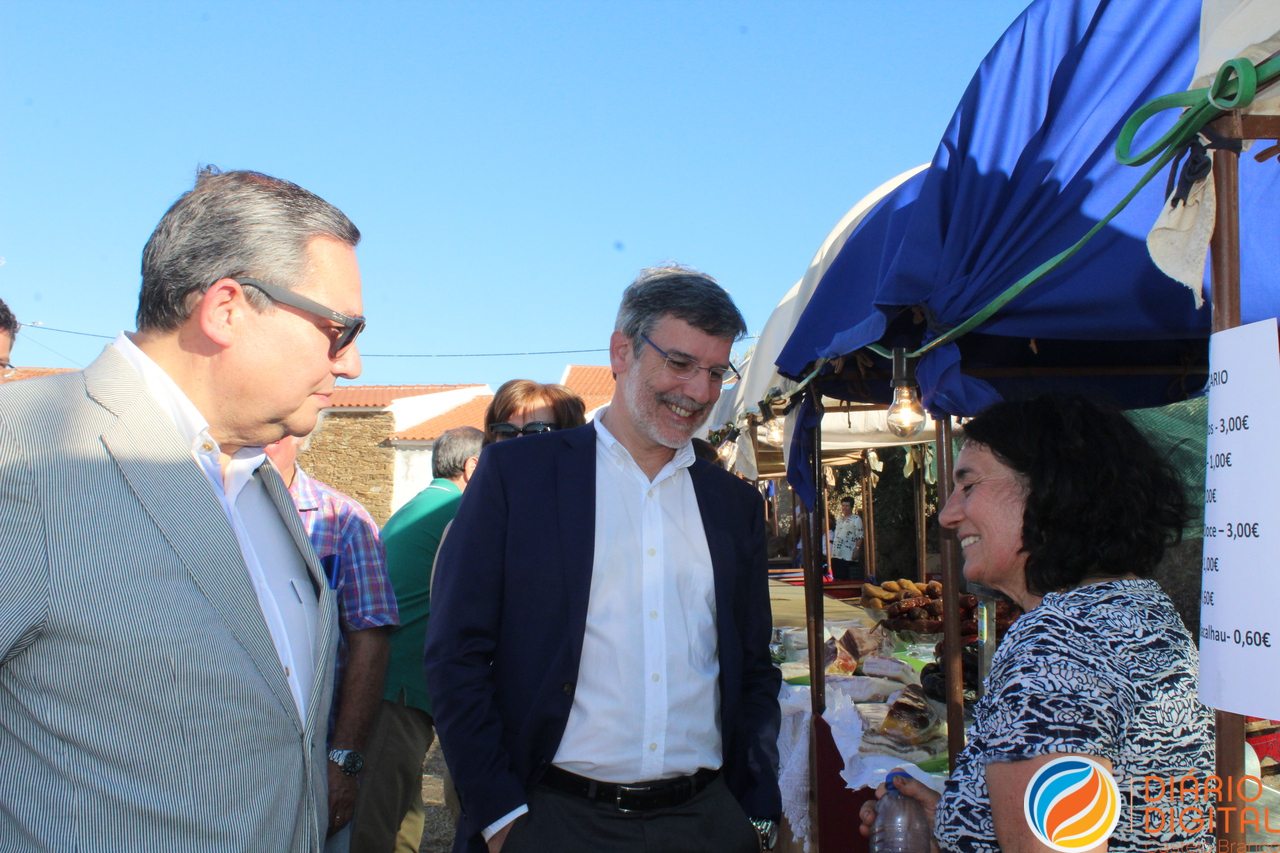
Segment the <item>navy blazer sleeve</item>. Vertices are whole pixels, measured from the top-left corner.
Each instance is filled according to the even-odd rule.
[[[781,820],[781,803],[779,790],[777,740],[780,723],[779,691],[782,676],[769,655],[772,621],[769,593],[764,505],[757,489],[708,463],[700,463],[695,482],[705,477],[707,491],[720,497],[703,505],[704,522],[711,542],[716,529],[729,533],[732,540],[733,583],[729,620],[723,606],[717,616],[721,645],[722,725],[726,782],[748,816]]]
[[[739,799],[749,816],[781,820],[781,802],[778,781],[779,759],[777,745],[781,714],[778,696],[781,684],[781,671],[773,664],[769,649],[773,625],[769,591],[764,504],[758,493],[754,493],[749,511],[751,518],[749,572],[746,584],[746,608],[751,615],[748,626],[743,633],[743,717],[746,724],[745,760],[750,781],[748,787],[739,794]]]

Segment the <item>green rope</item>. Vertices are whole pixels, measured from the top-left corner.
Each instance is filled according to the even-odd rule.
[[[916,358],[967,333],[987,320],[1006,304],[1068,260],[1128,205],[1141,189],[1173,159],[1207,124],[1226,112],[1247,107],[1252,101],[1259,84],[1265,85],[1280,75],[1280,55],[1256,67],[1247,59],[1237,58],[1223,64],[1209,87],[1161,96],[1138,109],[1124,124],[1116,144],[1116,158],[1123,165],[1140,166],[1155,158],[1155,162],[1134,187],[1110,212],[1073,245],[1038,266],[1000,294],[977,313],[907,356]],[[1151,117],[1164,110],[1177,107],[1188,108],[1177,123],[1156,142],[1136,156],[1130,156],[1130,147],[1139,128]]]
[[[1041,264],[1018,280],[971,317],[906,356],[911,360],[937,347],[955,340],[985,322],[1012,300],[1072,257],[1094,236],[1122,211],[1150,180],[1162,171],[1205,126],[1226,112],[1247,107],[1252,102],[1258,88],[1280,77],[1280,55],[1275,55],[1256,67],[1246,58],[1228,60],[1219,69],[1211,86],[1162,96],[1142,106],[1127,119],[1116,142],[1115,155],[1120,165],[1139,166],[1156,159],[1154,163],[1113,209],[1074,244]],[[1154,143],[1139,154],[1133,156],[1130,150],[1137,132],[1146,121],[1159,113],[1172,108],[1186,109],[1180,119]],[[793,396],[803,390],[824,368],[829,360],[819,359],[814,370],[786,396]],[[891,350],[873,342],[863,347],[884,358],[892,358]]]

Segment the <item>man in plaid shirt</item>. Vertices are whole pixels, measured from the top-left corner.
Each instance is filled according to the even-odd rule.
[[[329,838],[325,853],[345,853],[357,792],[357,777],[364,760],[360,754],[381,699],[389,649],[388,632],[399,624],[399,613],[386,569],[384,549],[376,523],[360,503],[305,473],[295,462],[299,438],[288,436],[265,449],[285,480],[332,588],[337,589],[341,630],[329,731]]]

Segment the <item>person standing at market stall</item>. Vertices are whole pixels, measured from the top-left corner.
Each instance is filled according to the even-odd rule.
[[[854,502],[852,497],[847,496],[841,499],[841,514],[836,522],[833,535],[832,570],[833,579],[839,581],[862,580],[862,570],[856,565],[860,562],[864,535],[862,517],[853,513]],[[858,576],[854,577],[856,567]]]
[[[250,171],[220,173],[210,166],[162,217],[143,251],[136,333],[121,333],[86,370],[0,386],[0,849],[41,851],[263,853],[318,853],[327,827],[325,727],[330,705],[337,628],[335,602],[288,493],[262,449],[268,442],[311,432],[338,379],[361,374],[355,339],[364,326],[356,228],[337,208],[293,183]]]
[[[754,851],[772,845],[781,808],[777,781],[778,671],[772,664],[763,503],[757,489],[694,455],[690,439],[705,421],[731,368],[729,351],[746,326],[728,295],[713,279],[685,267],[647,269],[625,291],[608,352],[617,383],[611,404],[589,425],[489,445],[439,555],[424,662],[439,737],[462,807],[454,851]]]
[[[1100,850],[1210,850],[1210,821],[1204,801],[1173,802],[1191,809],[1178,819],[1144,825],[1143,778],[1193,779],[1192,790],[1214,774],[1213,714],[1197,698],[1198,652],[1172,601],[1148,575],[1158,566],[1167,545],[1177,541],[1189,516],[1183,482],[1171,465],[1122,414],[1077,396],[1050,396],[997,403],[965,424],[965,442],[953,469],[954,488],[938,518],[961,542],[965,579],[1000,591],[1025,610],[999,645],[964,748],[941,797],[915,780],[900,780],[899,791],[922,801],[934,819],[934,837],[942,850],[980,853],[1051,850],[1036,837],[1024,809],[1025,793],[1035,773],[1054,759],[1069,755],[1086,757],[1114,777],[1123,804],[1119,824]],[[876,818],[873,800],[862,807],[863,834]]]

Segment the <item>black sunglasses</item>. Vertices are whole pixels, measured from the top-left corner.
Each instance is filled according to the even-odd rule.
[[[558,429],[556,423],[546,422],[531,422],[522,427],[518,427],[508,422],[493,423],[489,428],[490,432],[496,440],[502,440],[524,435],[530,435],[554,431]]]
[[[338,336],[330,342],[329,358],[336,358],[353,343],[356,337],[364,330],[366,323],[364,318],[348,316],[301,295],[290,289],[266,283],[252,278],[242,277],[235,280],[243,286],[247,285],[259,290],[274,302],[284,304],[323,319],[330,320],[340,324],[342,328]]]

